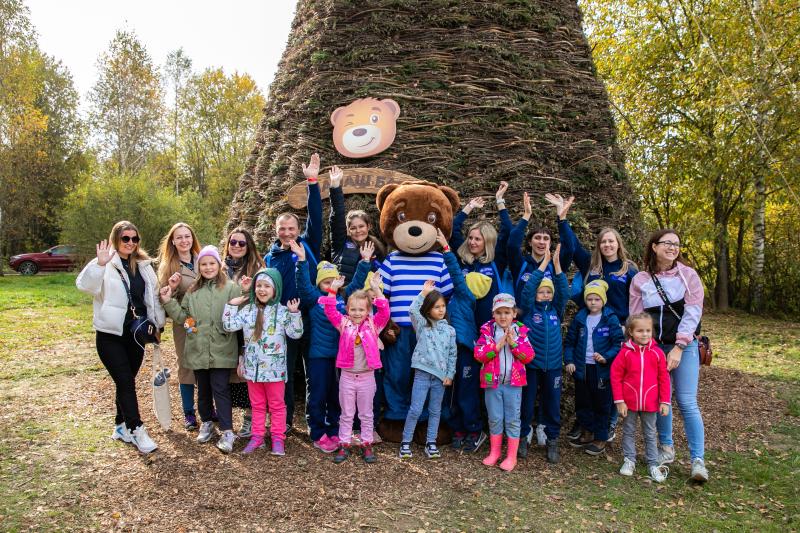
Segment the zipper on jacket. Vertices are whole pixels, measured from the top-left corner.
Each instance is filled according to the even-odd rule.
[[[640,379],[639,400],[639,404],[638,406],[640,411],[644,409],[643,400],[643,389],[644,369],[645,371],[644,364],[644,347],[639,346],[640,358]]]

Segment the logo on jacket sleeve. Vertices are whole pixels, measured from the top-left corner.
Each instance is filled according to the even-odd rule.
[[[345,247],[349,249],[355,249],[356,247],[356,246],[353,242],[348,240],[345,244]]]

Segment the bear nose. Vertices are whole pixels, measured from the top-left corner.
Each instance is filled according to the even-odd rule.
[[[416,237],[420,236],[422,233],[422,229],[418,226],[413,226],[409,227],[408,232],[411,236]]]
[[[366,128],[358,128],[352,131],[353,135],[359,137],[365,135],[367,132]]]

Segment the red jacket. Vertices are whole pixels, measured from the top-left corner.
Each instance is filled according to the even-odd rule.
[[[658,412],[660,404],[670,404],[670,379],[666,364],[666,356],[652,338],[647,346],[641,346],[636,344],[631,340],[626,341],[611,366],[611,382],[613,399],[615,403],[625,402],[630,411]]]

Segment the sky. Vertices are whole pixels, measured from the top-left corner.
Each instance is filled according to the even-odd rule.
[[[23,0],[30,10],[31,20],[37,30],[40,48],[46,53],[61,61],[69,69],[81,98],[81,108],[86,109],[87,96],[97,77],[96,60],[107,48],[118,29],[132,30],[147,49],[155,64],[163,66],[169,52],[182,47],[193,63],[192,68],[196,73],[208,67],[222,67],[226,73],[245,72],[254,78],[262,93],[266,96],[287,40],[296,4],[295,0],[141,0]]]

